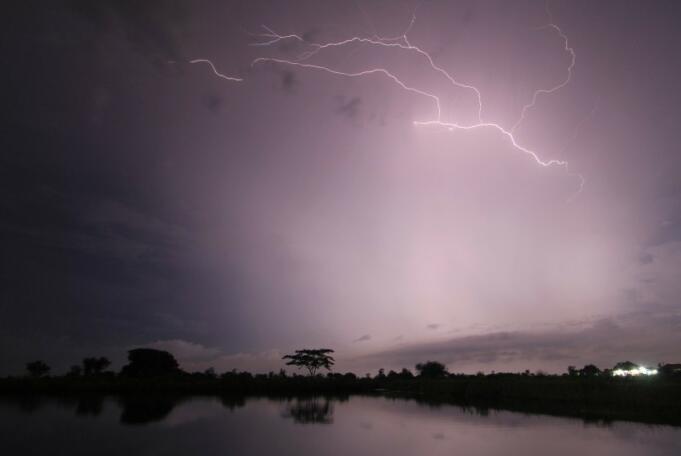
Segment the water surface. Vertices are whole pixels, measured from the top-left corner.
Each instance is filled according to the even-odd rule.
[[[355,396],[343,399],[307,398],[282,400],[202,397],[178,399],[145,397],[125,398],[86,397],[59,399],[0,398],[0,454],[83,455],[185,455],[189,454],[254,455],[546,455],[681,455],[681,428],[622,422],[604,423],[557,417],[465,408],[451,405],[431,406],[410,400]]]

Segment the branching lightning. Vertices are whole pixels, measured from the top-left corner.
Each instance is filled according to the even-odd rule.
[[[478,113],[478,122],[482,122],[482,96],[480,92],[475,86],[459,82],[446,71],[435,64],[431,56],[419,47],[410,44],[407,35],[415,20],[413,15],[410,24],[404,34],[398,37],[386,38],[375,36],[371,38],[355,37],[336,42],[321,43],[309,43],[298,35],[279,35],[266,25],[262,27],[268,32],[260,35],[268,40],[252,44],[256,46],[269,46],[283,40],[293,39],[307,45],[313,49],[302,53],[296,61],[267,58],[258,58],[252,64],[256,64],[260,62],[269,61],[292,65],[300,66],[300,62],[307,60],[326,49],[335,48],[357,43],[388,48],[396,48],[417,53],[424,57],[432,69],[444,76],[451,84],[458,88],[470,90],[474,92],[477,99]],[[367,72],[346,73],[317,65],[313,65],[309,67],[328,71],[334,74],[353,77],[380,72],[384,74],[404,88],[408,87],[388,70],[383,68],[374,69]],[[435,95],[419,90],[421,94],[435,100],[437,111],[437,120],[441,120],[440,99]],[[409,90],[414,92],[416,89]]]
[[[255,35],[259,40],[251,45],[257,47],[269,47],[284,41],[296,41],[307,49],[294,60],[283,59],[271,57],[258,57],[250,63],[252,67],[266,62],[325,72],[334,75],[355,78],[379,75],[387,78],[406,91],[430,99],[434,105],[435,117],[428,120],[417,120],[412,123],[416,126],[428,126],[443,127],[451,131],[460,130],[492,129],[504,136],[516,150],[528,155],[539,165],[543,167],[558,166],[563,167],[569,175],[579,179],[579,188],[573,197],[581,191],[585,182],[583,175],[570,172],[567,161],[558,159],[544,159],[535,151],[519,143],[515,135],[515,131],[525,119],[527,112],[535,106],[540,95],[552,94],[566,86],[570,83],[576,62],[576,53],[569,43],[568,38],[559,26],[555,23],[547,7],[549,23],[539,29],[550,29],[559,35],[564,43],[564,50],[572,57],[565,78],[558,84],[552,87],[536,89],[533,94],[529,103],[525,104],[516,123],[509,128],[505,128],[501,124],[483,119],[483,104],[481,91],[475,86],[469,83],[459,81],[442,67],[438,66],[428,52],[410,42],[408,35],[416,21],[416,13],[413,14],[407,28],[401,35],[392,37],[382,37],[375,34],[371,37],[354,36],[340,41],[318,43],[308,41],[300,35],[294,34],[282,35],[263,24],[263,33]],[[422,57],[429,68],[446,78],[455,89],[469,91],[475,100],[477,111],[476,121],[468,124],[443,120],[441,101],[438,96],[422,88],[412,86],[406,83],[388,69],[382,67],[370,68],[355,72],[348,72],[309,61],[326,50],[356,44],[381,48],[398,49],[407,53],[413,53]],[[209,64],[216,76],[231,81],[243,81],[239,78],[230,77],[218,72],[211,61],[204,59],[195,59],[189,63],[204,63]]]
[[[539,95],[546,94],[551,94],[568,85],[571,80],[574,67],[576,63],[576,54],[573,48],[569,46],[568,38],[557,25],[552,22],[551,23],[541,28],[541,29],[545,29],[549,28],[555,30],[564,41],[564,50],[569,53],[571,57],[571,61],[567,69],[567,74],[565,79],[559,84],[553,87],[539,89],[534,92],[530,102],[523,106],[520,117],[510,130],[514,132],[523,121],[527,111],[535,106]],[[551,16],[547,9],[550,18]]]

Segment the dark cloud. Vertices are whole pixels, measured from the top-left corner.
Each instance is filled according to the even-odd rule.
[[[276,78],[274,85],[275,88],[289,94],[296,94],[301,83],[294,71],[282,65],[271,62],[261,65],[268,71],[272,71]]]
[[[303,40],[307,43],[313,43],[317,41],[317,37],[319,36],[320,32],[321,31],[317,28],[313,28],[304,32],[301,36]]]
[[[118,13],[109,9],[129,6],[90,4],[107,24],[91,33],[94,17],[84,18],[55,3],[19,17],[33,37],[2,49],[7,56],[33,55],[14,66],[1,95],[14,114],[2,120],[12,133],[0,137],[0,212],[0,242],[3,251],[0,270],[0,333],[21,326],[11,350],[2,351],[2,372],[18,372],[27,358],[41,356],[49,360],[57,370],[83,356],[99,352],[113,358],[125,352],[111,347],[177,337],[196,339],[198,333],[208,334],[199,317],[182,311],[190,294],[204,306],[227,297],[215,298],[204,274],[190,269],[203,254],[192,233],[192,209],[182,207],[181,198],[192,198],[186,190],[172,196],[161,189],[160,176],[173,159],[168,144],[151,146],[157,139],[168,135],[168,124],[158,128],[154,89],[159,84],[158,72],[148,72],[149,63],[138,55],[143,49],[163,61],[173,49],[142,37],[139,46],[129,47],[127,34],[105,32],[120,29]],[[86,39],[95,43],[112,41],[118,53],[106,56],[80,44]],[[149,20],[163,22],[164,12],[157,14],[140,5]],[[195,280],[203,283],[200,299],[191,289]],[[33,74],[50,74],[46,82]],[[133,107],[131,100],[148,100]],[[97,122],[93,122],[93,105],[97,111]],[[139,75],[153,74],[153,81]]]
[[[281,82],[281,88],[286,92],[294,94],[300,83],[296,76],[296,75],[293,71],[285,69],[280,70]]]
[[[471,25],[475,21],[476,17],[476,7],[474,3],[468,3],[462,10],[460,16],[460,20],[463,25]]]
[[[442,327],[443,326],[441,324],[433,323],[427,325],[426,324],[426,328],[430,330],[436,330]]]
[[[681,241],[681,216],[676,214],[674,216],[667,219],[662,222],[656,231],[654,235],[648,244],[648,246],[657,246],[668,243],[677,241]]]
[[[206,108],[212,112],[216,113],[220,112],[224,105],[224,98],[219,95],[215,94],[211,94],[202,98],[203,103]]]
[[[356,343],[358,342],[362,342],[371,340],[371,336],[370,334],[366,334],[352,341]]]
[[[81,15],[91,22],[96,31],[100,33],[118,30],[123,33],[128,40],[137,50],[160,64],[170,59],[175,60],[180,58],[181,54],[177,36],[179,25],[187,19],[189,12],[181,1],[148,0],[140,2],[133,0],[108,0],[92,2],[87,0],[71,0],[69,3],[75,12]]]
[[[345,116],[351,119],[355,119],[358,115],[360,111],[361,99],[360,97],[354,97],[346,101],[342,96],[339,100],[341,104],[336,111],[340,115]]]
[[[645,252],[640,252],[640,253],[637,258],[639,263],[644,264],[648,264],[653,262],[654,261],[654,257],[651,253],[647,252],[643,251]]]
[[[85,1],[45,2],[30,0],[5,5],[0,53],[4,60],[0,146],[0,374],[19,371],[29,358],[42,357],[65,367],[84,355],[120,353],[134,344],[155,344],[176,350],[194,364],[282,366],[271,349],[342,344],[356,337],[358,318],[373,342],[349,347],[394,346],[385,356],[404,366],[436,356],[457,363],[574,364],[627,356],[674,361],[668,347],[678,347],[671,325],[678,314],[681,225],[678,140],[680,64],[673,44],[679,35],[677,4],[650,8],[636,1],[616,6],[586,1],[581,9],[557,4],[554,19],[563,26],[578,53],[578,78],[531,109],[517,139],[546,159],[570,159],[570,170],[587,176],[584,191],[570,204],[562,204],[575,191],[577,180],[559,167],[540,167],[491,128],[467,132],[414,127],[412,121],[434,116],[432,102],[378,75],[351,78],[282,65],[263,65],[270,79],[260,78],[249,65],[256,55],[295,58],[311,46],[289,39],[290,48],[254,47],[249,33],[264,23],[283,33],[302,33],[304,41],[342,40],[363,28],[356,11],[339,1],[325,1],[311,9],[284,2]],[[508,30],[526,30],[544,20],[543,5],[530,2],[520,10],[503,2],[422,3],[410,39],[421,47],[443,51],[435,61],[462,81],[481,84],[486,119],[511,125],[530,91],[566,74],[561,37],[549,30],[527,32],[535,48],[508,36]],[[384,63],[408,83],[442,95],[443,120],[468,122],[474,114],[472,91],[456,90],[415,53],[353,45],[321,53],[308,61],[352,72]],[[632,308],[668,312],[668,318],[617,318],[590,326],[563,326],[542,332],[492,330],[500,324],[526,327],[542,319],[580,319],[585,311],[603,314]],[[410,13],[385,1],[368,12],[384,34],[402,33]],[[227,74],[247,74],[243,84],[220,80],[204,65],[199,72],[166,62],[205,57],[219,59],[218,68]],[[441,335],[454,323],[479,336],[453,338],[440,345],[406,345],[391,335],[406,334],[409,342]],[[604,99],[598,115],[587,118],[566,158],[558,151],[598,92]],[[273,97],[269,87],[299,96]],[[331,24],[321,38],[314,24]],[[367,370],[388,364],[377,356]],[[149,62],[168,66],[169,71],[157,71]],[[350,130],[361,118],[367,128]]]
[[[540,332],[498,332],[480,335],[454,338],[440,342],[414,344],[377,353],[371,356],[397,366],[410,366],[427,359],[434,359],[446,363],[454,369],[472,365],[526,365],[541,364],[557,366],[579,363],[595,363],[603,367],[609,367],[619,360],[626,359],[651,365],[672,359],[676,356],[674,350],[681,341],[681,316],[674,314],[660,314],[654,315],[644,312],[623,315],[617,319],[600,319],[581,329],[575,330],[557,328],[552,331]]]

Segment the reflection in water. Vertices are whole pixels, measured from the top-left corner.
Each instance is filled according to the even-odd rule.
[[[54,397],[37,395],[0,396],[0,405],[8,406],[26,413],[32,414],[52,405],[57,405],[60,409],[72,410],[77,417],[96,417],[102,414],[107,396],[98,394],[85,394],[76,396],[58,396]],[[167,395],[123,395],[114,399],[121,408],[119,422],[128,425],[136,425],[163,421],[174,409],[180,402],[191,401],[192,397]],[[221,404],[226,408],[232,411],[245,406],[247,400],[242,396],[224,396],[219,398]]]
[[[394,456],[466,454],[472,456],[488,456],[509,454],[567,456],[578,454],[597,454],[607,456],[678,456],[681,452],[681,428],[622,422],[594,425],[584,420],[501,411],[491,408],[461,407],[427,401],[354,396],[350,398],[314,397],[279,399],[226,397],[179,397],[158,395],[109,397],[90,395],[53,398],[31,396],[15,397],[0,396],[0,446],[3,454],[48,454],[91,455],[96,447],[99,453],[112,456],[138,454],[176,456],[190,454],[236,454],[247,456],[270,454],[293,455],[370,455],[383,454]],[[296,426],[320,422],[323,426]]]
[[[578,418],[586,425],[593,425],[607,427],[616,422],[613,418],[602,414],[594,414],[580,409],[576,410],[571,404],[555,405],[552,408],[545,405],[540,406],[541,413],[536,412],[531,406],[536,404],[528,403],[530,404],[515,404],[511,411],[531,415],[535,414],[548,415],[563,417]],[[456,407],[463,413],[483,417],[488,417],[491,412],[501,409],[482,405],[462,405],[456,402],[443,401],[436,398],[426,396],[420,397],[412,397],[394,396],[386,399],[401,401],[414,401],[420,405],[433,410],[438,410],[444,407]],[[652,423],[659,423],[674,424],[678,422],[669,422],[665,420],[661,420],[661,417],[656,417],[658,420]]]
[[[308,398],[296,399],[287,405],[282,416],[286,418],[292,418],[296,423],[303,424],[319,423],[320,424],[331,424],[333,421],[333,405],[329,398],[312,397]]]
[[[119,399],[123,409],[120,418],[121,423],[132,425],[143,424],[162,420],[167,417],[180,400],[171,396],[124,396]]]
[[[223,406],[231,411],[233,411],[246,405],[246,399],[242,396],[221,396],[220,401]]]
[[[372,430],[373,428],[373,424],[372,422],[364,421],[360,421],[360,426],[364,429],[368,430]]]
[[[18,406],[23,412],[32,413],[40,409],[44,405],[44,400],[40,397],[30,395],[24,396],[23,395],[16,398],[14,404]]]
[[[103,409],[104,397],[97,395],[86,395],[78,398],[76,409],[76,414],[82,416],[93,416],[95,417],[101,415]]]

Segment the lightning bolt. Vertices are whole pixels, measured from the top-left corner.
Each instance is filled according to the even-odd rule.
[[[543,159],[538,152],[520,143],[515,136],[515,131],[525,119],[527,112],[535,106],[540,95],[552,94],[570,83],[576,62],[576,52],[569,44],[568,37],[554,21],[547,4],[549,23],[538,29],[551,29],[560,36],[564,43],[564,49],[571,57],[566,76],[560,83],[552,87],[537,89],[533,94],[529,103],[523,106],[519,118],[513,126],[507,128],[496,122],[483,120],[483,104],[481,91],[474,85],[458,80],[443,68],[437,65],[431,55],[426,51],[410,42],[408,34],[416,22],[416,10],[412,15],[410,22],[401,35],[392,37],[382,37],[376,34],[371,37],[354,36],[343,40],[319,43],[310,41],[297,34],[281,35],[268,26],[262,25],[264,32],[256,35],[258,40],[250,45],[257,47],[269,47],[284,41],[296,41],[307,48],[294,60],[266,57],[258,57],[251,62],[251,67],[265,63],[272,63],[325,72],[337,76],[357,78],[375,75],[386,77],[407,92],[430,99],[434,105],[435,117],[429,120],[417,120],[412,123],[416,126],[427,127],[443,127],[450,131],[458,130],[465,131],[484,129],[494,130],[507,139],[514,149],[527,155],[537,164],[543,167],[559,166],[564,168],[567,174],[579,180],[579,187],[575,194],[570,197],[569,201],[582,191],[586,180],[581,174],[570,172],[568,161],[557,159]],[[429,68],[446,78],[455,89],[469,91],[476,101],[477,119],[472,123],[462,123],[443,120],[441,100],[438,96],[424,89],[407,84],[387,68],[379,67],[353,72],[348,72],[308,61],[329,49],[346,47],[353,44],[357,44],[381,48],[398,49],[407,53],[413,53],[422,57]],[[208,63],[217,77],[232,81],[242,81],[242,79],[227,76],[218,72],[212,62],[206,59],[195,59],[189,63]]]
[[[475,86],[459,82],[445,70],[435,64],[430,54],[418,47],[410,44],[406,34],[416,19],[412,15],[412,20],[406,32],[401,36],[389,38],[382,38],[376,35],[372,38],[360,37],[353,37],[338,42],[318,43],[309,43],[299,35],[279,35],[270,28],[263,25],[263,28],[268,32],[260,35],[268,40],[252,44],[256,46],[268,46],[283,40],[288,40],[292,39],[308,45],[313,49],[299,55],[298,61],[269,58],[258,58],[253,61],[252,65],[262,62],[268,61],[323,70],[333,74],[351,77],[362,76],[375,73],[383,73],[403,88],[411,91],[418,91],[413,88],[409,89],[399,78],[384,68],[378,68],[356,73],[347,73],[317,65],[302,65],[300,61],[305,61],[327,49],[341,47],[356,43],[389,48],[396,48],[417,53],[426,59],[431,68],[443,76],[453,85],[458,88],[470,90],[474,92],[477,99],[478,113],[478,121],[482,123],[482,94]],[[437,120],[441,120],[441,105],[438,97],[422,90],[417,90],[423,95],[435,100],[437,111]]]
[[[561,152],[563,153],[567,151],[570,146],[571,146],[578,136],[580,130],[581,130],[585,123],[592,119],[595,115],[599,107],[600,99],[597,99],[594,104],[590,112],[585,116],[582,119],[575,127],[573,133],[571,137],[563,148]],[[568,175],[575,177],[579,180],[579,186],[577,191],[572,195],[568,198],[567,202],[571,202],[580,194],[583,189],[586,182],[584,176],[578,173],[572,173],[568,171]],[[567,164],[566,167],[567,170]]]
[[[243,82],[243,79],[226,75],[219,72],[216,68],[212,61],[207,59],[195,59],[188,62],[192,64],[204,63],[209,65],[215,75],[220,78],[228,81],[239,82]]]
[[[539,96],[545,94],[551,94],[568,85],[571,80],[574,67],[576,63],[576,54],[573,48],[569,44],[568,38],[561,29],[560,27],[553,22],[552,15],[548,8],[548,3],[547,5],[546,12],[549,17],[550,23],[540,28],[541,29],[552,29],[560,36],[564,43],[564,50],[571,55],[571,61],[567,69],[567,73],[565,79],[557,85],[550,88],[544,88],[536,90],[533,94],[530,103],[523,106],[519,120],[511,127],[511,132],[514,132],[524,120],[527,111],[535,106]]]
[[[274,58],[261,57],[256,59],[252,63],[252,67],[263,62],[269,62],[289,65],[304,68],[320,70],[331,74],[349,77],[357,77],[366,76],[374,74],[382,74],[392,80],[402,88],[407,91],[431,98],[435,104],[438,114],[438,119],[441,115],[440,101],[438,97],[432,94],[410,86],[401,81],[399,78],[384,68],[375,68],[353,73],[335,70],[325,66],[292,61]]]

